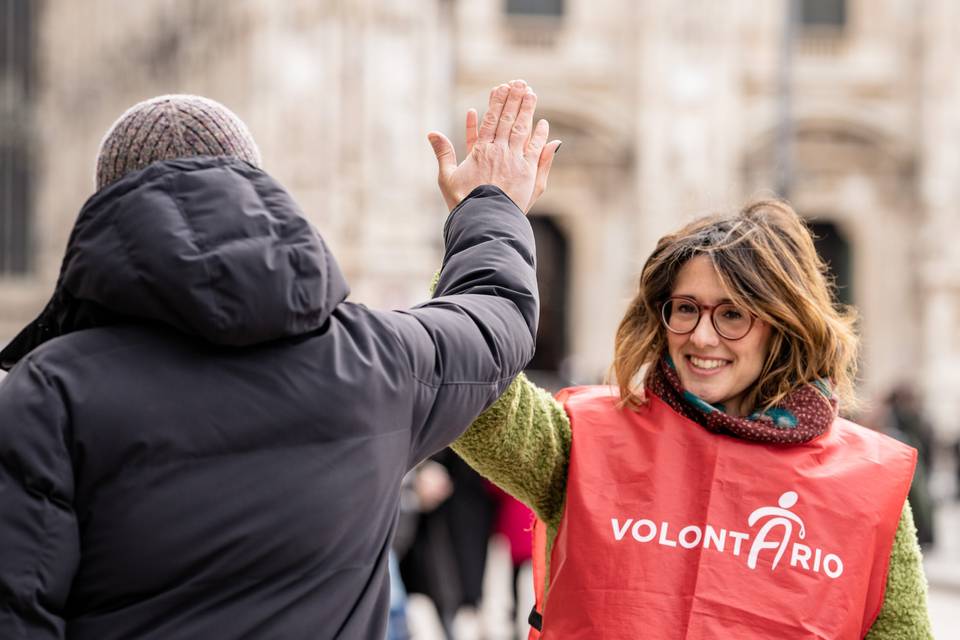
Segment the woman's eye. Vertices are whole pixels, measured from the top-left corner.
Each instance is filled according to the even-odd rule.
[[[732,320],[739,320],[744,317],[744,313],[737,309],[731,309],[729,308],[724,311],[723,315],[725,319]]]
[[[682,314],[697,314],[698,310],[696,306],[690,303],[684,303],[683,302],[675,304],[675,312]]]

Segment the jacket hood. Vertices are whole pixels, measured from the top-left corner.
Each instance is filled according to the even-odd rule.
[[[42,313],[0,355],[0,366],[6,369],[47,339],[80,329],[130,319],[158,322],[218,345],[245,346],[309,332],[322,326],[337,305],[344,300],[350,291],[331,253],[283,187],[264,172],[240,160],[226,157],[202,157],[159,162],[129,175],[90,197],[80,212],[69,241],[54,296]]]

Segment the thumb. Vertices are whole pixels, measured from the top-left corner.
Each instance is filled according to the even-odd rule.
[[[438,132],[429,132],[428,139],[432,147],[438,163],[438,169],[441,176],[447,175],[456,169],[456,155],[454,147],[447,137]]]
[[[555,140],[547,144],[543,149],[539,158],[535,182],[534,189],[529,207],[542,195],[546,188],[549,174],[555,156],[563,142]]]

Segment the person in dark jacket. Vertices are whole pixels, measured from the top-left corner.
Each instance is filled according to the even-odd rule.
[[[387,566],[401,480],[409,469],[456,438],[476,415],[497,397],[532,356],[538,306],[532,232],[523,212],[542,190],[556,144],[547,144],[542,128],[530,135],[535,97],[522,81],[495,89],[473,153],[457,167],[439,133],[429,136],[446,167],[439,184],[453,210],[444,228],[445,255],[434,299],[405,311],[377,311],[346,301],[349,289],[328,248],[281,185],[261,169],[256,145],[239,119],[218,103],[192,96],[165,96],[135,106],[119,119],[103,141],[97,169],[97,192],[83,205],[70,238],[53,298],[41,314],[0,353],[0,364],[10,372],[0,383],[0,638],[7,640],[318,638],[383,639],[389,600]]]
[[[902,382],[889,391],[879,408],[878,429],[884,433],[918,450],[918,458],[908,496],[911,507],[919,544],[925,548],[933,545],[935,541],[935,529],[934,525],[935,505],[930,488],[930,482],[934,443],[934,430],[923,414],[919,399],[912,385],[908,382]]]
[[[448,640],[455,639],[454,620],[458,613],[475,613],[480,605],[489,538],[491,534],[495,515],[496,503],[487,488],[484,479],[448,448],[431,458],[431,462],[444,468],[451,481],[452,494],[434,509],[421,514],[411,546],[405,556],[401,555],[400,569],[405,587],[409,592],[426,594],[435,605],[445,636]]]

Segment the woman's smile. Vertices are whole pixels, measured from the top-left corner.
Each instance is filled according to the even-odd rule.
[[[713,375],[720,372],[720,368],[730,364],[730,360],[719,360],[715,358],[709,358],[690,355],[686,357],[695,373],[704,373],[707,375]]]
[[[705,357],[700,357],[693,355],[688,355],[684,358],[689,364],[690,368],[694,374],[708,376],[716,375],[723,372],[724,368],[731,364],[730,360]]]

